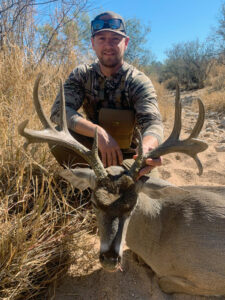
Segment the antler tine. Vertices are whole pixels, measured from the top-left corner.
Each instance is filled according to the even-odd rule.
[[[200,99],[196,99],[198,100],[199,112],[198,118],[194,128],[192,131],[192,132],[189,137],[190,138],[196,138],[199,134],[203,126],[204,122],[205,115],[205,111],[204,106],[201,100]]]
[[[172,142],[172,140],[176,140],[179,138],[181,130],[181,110],[180,95],[180,91],[178,83],[176,86],[175,109],[175,119],[173,129],[171,134],[169,138]],[[130,172],[129,172],[132,178],[136,179],[138,175],[139,170],[145,165],[145,159],[149,157],[150,153],[149,151],[147,154],[143,155],[142,140],[141,134],[140,133],[138,129],[138,142],[139,140],[138,147],[138,156],[135,161],[133,165],[131,167]]]
[[[35,82],[33,95],[34,97],[34,102],[35,108],[40,119],[45,129],[40,131],[28,129],[26,127],[28,123],[28,120],[24,121],[18,127],[19,134],[25,137],[27,141],[24,145],[26,147],[32,143],[46,143],[56,144],[67,148],[73,151],[78,154],[88,162],[88,163],[93,169],[98,179],[102,179],[106,177],[107,173],[98,155],[98,146],[97,129],[96,129],[94,142],[93,145],[92,150],[90,150],[81,144],[72,137],[68,130],[66,122],[65,105],[65,100],[63,94],[60,95],[61,115],[61,131],[56,130],[44,113],[41,106],[38,95],[38,86],[41,78],[40,74]],[[64,92],[63,91],[62,84],[61,86],[60,93]]]
[[[180,97],[178,93],[176,97],[175,112],[175,117],[174,128],[171,134],[167,140],[156,148],[152,150],[145,154],[144,159],[149,158],[157,158],[164,155],[169,153],[180,152],[188,155],[194,159],[196,163],[199,170],[199,175],[202,175],[203,168],[201,163],[197,155],[198,153],[203,151],[207,149],[208,145],[204,142],[196,138],[199,134],[202,128],[204,122],[205,114],[204,108],[203,104],[200,99],[198,99],[199,107],[199,114],[198,119],[194,128],[192,132],[188,138],[184,140],[179,140],[181,122],[181,118]],[[179,120],[177,119],[179,115]]]
[[[66,116],[65,101],[64,88],[62,80],[60,78],[60,129],[65,132],[68,133],[69,133],[68,127],[67,124]]]
[[[35,108],[36,111],[41,122],[45,129],[50,128],[55,131],[56,131],[54,127],[49,119],[45,114],[40,103],[39,97],[38,94],[39,84],[42,77],[42,73],[39,73],[35,81],[33,92],[33,101]]]
[[[174,124],[172,132],[169,138],[169,139],[173,140],[177,140],[179,138],[181,130],[181,125],[182,127],[181,120],[181,113],[182,109],[180,99],[180,89],[178,84],[176,84],[176,88],[175,105],[175,111]]]

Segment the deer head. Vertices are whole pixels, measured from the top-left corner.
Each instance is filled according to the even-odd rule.
[[[175,106],[175,119],[173,131],[167,140],[157,148],[143,155],[141,135],[139,133],[139,141],[138,156],[129,171],[119,166],[112,166],[105,169],[98,155],[98,141],[96,132],[92,150],[88,149],[74,139],[70,134],[67,127],[65,111],[65,102],[62,82],[60,87],[61,101],[61,122],[60,126],[61,130],[57,131],[54,126],[44,113],[39,101],[38,92],[38,88],[41,76],[40,74],[35,82],[33,96],[35,108],[40,120],[44,127],[44,130],[36,131],[26,128],[28,120],[21,123],[18,129],[20,134],[26,138],[25,147],[32,143],[52,143],[61,145],[74,151],[83,157],[91,167],[93,169],[64,169],[60,174],[77,188],[82,189],[89,187],[93,190],[91,201],[96,212],[100,237],[100,261],[105,268],[110,271],[116,270],[120,265],[125,238],[129,221],[137,203],[139,193],[142,192],[158,197],[149,187],[154,185],[154,183],[145,182],[146,178],[137,180],[139,170],[144,166],[146,158],[156,158],[165,154],[175,152],[182,152],[192,157],[195,161],[199,169],[199,174],[202,174],[202,165],[196,154],[207,149],[207,144],[197,138],[203,125],[204,119],[204,108],[202,102],[198,99],[199,109],[199,115],[195,126],[192,132],[188,138],[184,140],[179,139],[181,128],[181,109],[179,89],[177,87]],[[159,193],[162,194],[174,188],[167,182],[165,188]]]

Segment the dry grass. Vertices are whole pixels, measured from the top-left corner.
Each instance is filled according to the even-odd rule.
[[[1,205],[1,218],[0,228],[1,232],[0,247],[0,257],[1,267],[0,276],[1,280],[0,285],[0,299],[45,299],[49,284],[60,278],[67,270],[69,263],[69,246],[73,235],[75,239],[79,239],[82,234],[89,229],[85,220],[87,213],[79,207],[79,202],[71,192],[67,186],[50,175],[46,176],[39,169],[35,168],[31,165],[27,165],[25,169],[16,168],[12,167],[4,170],[1,175],[2,186]],[[73,200],[73,207],[65,200],[66,198]],[[15,182],[3,182],[10,177]]]
[[[165,122],[168,118],[169,117],[173,116],[174,103],[173,102],[171,98],[169,97],[168,92],[163,84],[158,83],[157,81],[153,79],[152,81],[156,91],[159,105],[160,112],[162,117],[162,120]]]
[[[207,87],[204,91],[202,95],[203,100],[207,110],[211,110],[220,112],[224,112],[225,110],[225,65],[221,64],[215,63],[212,69],[206,82]]]
[[[210,90],[206,91],[202,94],[202,98],[204,103],[207,110],[220,112],[223,113],[225,112],[225,91],[224,89],[219,91],[214,91]]]
[[[19,48],[15,47],[10,53],[0,53],[0,168],[0,299],[47,299],[48,287],[65,273],[70,262],[70,247],[71,241],[78,241],[84,233],[91,229],[90,223],[92,219],[87,209],[89,193],[81,194],[73,191],[69,185],[55,175],[57,171],[55,161],[49,153],[47,147],[32,145],[27,153],[23,149],[24,139],[18,135],[17,128],[19,123],[25,119],[29,119],[28,128],[42,128],[35,114],[32,102],[32,92],[34,80],[40,71],[45,71],[41,86],[41,99],[48,114],[58,88],[58,77],[65,77],[65,69],[49,67],[46,63],[35,70],[32,66],[32,62],[26,60]]]

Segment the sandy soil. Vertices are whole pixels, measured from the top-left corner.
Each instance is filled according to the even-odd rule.
[[[119,271],[115,273],[108,273],[102,269],[98,261],[98,250],[99,244],[97,236],[89,236],[82,238],[82,244],[86,245],[86,249],[80,250],[79,256],[74,257],[74,262],[71,266],[68,272],[60,283],[56,290],[55,300],[92,300],[128,300],[132,299],[145,300],[152,299],[156,300],[173,299],[185,299],[225,299],[225,297],[197,297],[185,295],[167,295],[161,292],[157,285],[151,269],[145,265],[137,261],[129,249],[124,252],[124,256],[123,271]],[[225,185],[225,127],[221,126],[223,119],[225,115],[214,114],[213,113],[206,115],[206,120],[200,138],[209,143],[209,147],[204,153],[198,154],[204,168],[203,175],[199,177],[195,162],[190,158],[184,155],[178,154],[171,154],[165,157],[163,166],[159,168],[160,173],[162,178],[176,185]],[[191,105],[192,95],[186,93],[182,95],[184,105],[182,138],[187,136],[196,121],[196,116]],[[168,119],[165,125],[167,136],[171,128],[171,121]]]

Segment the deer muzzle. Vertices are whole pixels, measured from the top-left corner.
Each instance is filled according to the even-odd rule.
[[[110,251],[103,253],[100,254],[99,259],[101,264],[103,268],[110,272],[114,272],[118,270],[120,266],[121,260],[121,256],[114,252]]]

